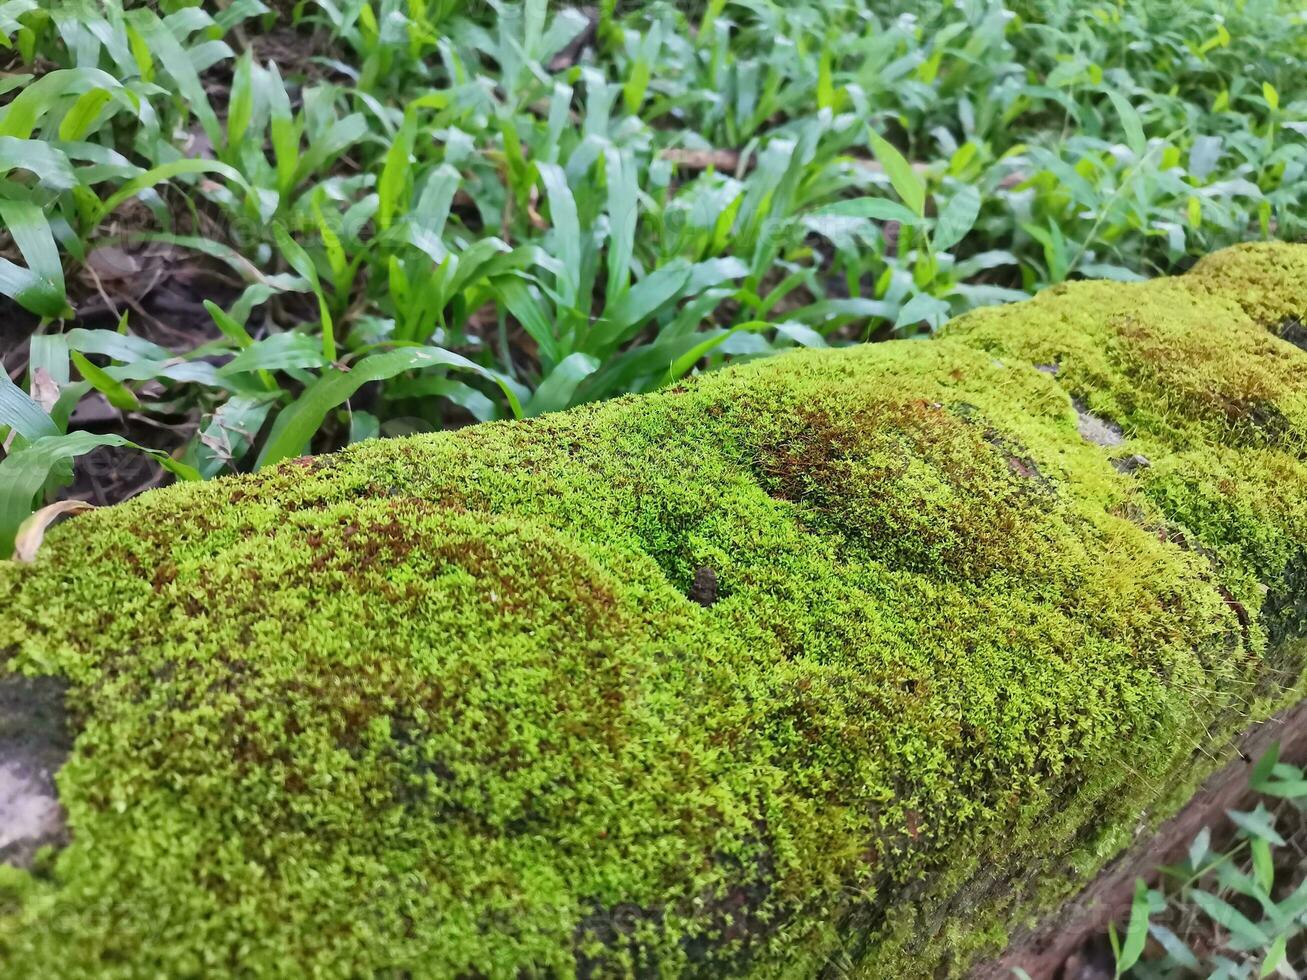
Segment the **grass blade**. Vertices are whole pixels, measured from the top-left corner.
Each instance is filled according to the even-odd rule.
[[[46,436],[59,435],[58,429],[47,413],[26,393],[13,383],[5,371],[0,370],[0,425],[10,428],[23,438],[30,441]]]
[[[557,365],[547,376],[524,407],[523,412],[525,416],[532,417],[551,412],[560,411],[568,407],[579,385],[600,367],[600,360],[585,353],[573,353]]]
[[[939,251],[946,251],[954,247],[973,227],[979,214],[981,203],[980,191],[975,187],[968,185],[959,189],[944,207],[936,224],[932,239],[932,246]]]
[[[884,169],[895,190],[906,205],[917,216],[924,215],[926,188],[924,181],[897,149],[872,130],[868,130],[868,136],[873,153]]]
[[[42,316],[57,317],[65,315],[68,310],[62,264],[51,228],[41,208],[26,200],[0,199],[0,219],[29,266],[25,270],[5,260],[4,267],[8,272],[0,271],[0,291],[14,299],[29,310]]]
[[[495,382],[504,392],[515,415],[520,417],[523,409],[516,395],[503,377],[451,352],[436,347],[413,347],[364,357],[348,371],[331,369],[308,387],[294,403],[281,412],[258,459],[257,468],[300,455],[321,426],[328,412],[344,403],[364,384],[389,378],[405,371],[444,366],[470,371]]]
[[[558,275],[558,292],[562,305],[573,308],[577,303],[580,284],[582,240],[576,202],[568,185],[563,170],[555,164],[540,164],[539,170],[547,193],[557,257],[561,263],[561,270]]]
[[[135,395],[121,382],[91,362],[81,353],[75,350],[70,352],[71,359],[84,380],[103,395],[113,407],[125,412],[134,411],[141,407]]]

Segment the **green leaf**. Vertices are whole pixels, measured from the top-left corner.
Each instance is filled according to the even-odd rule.
[[[625,83],[623,87],[623,100],[628,114],[636,115],[644,100],[652,75],[652,65],[649,59],[642,54],[631,66]]]
[[[1270,845],[1264,838],[1254,837],[1250,842],[1254,874],[1258,884],[1265,892],[1269,893],[1274,883],[1274,864]]]
[[[1227,816],[1238,826],[1249,835],[1254,838],[1263,839],[1276,846],[1287,846],[1285,841],[1273,824],[1271,815],[1259,804],[1256,810],[1250,812],[1227,810]]]
[[[185,480],[199,479],[198,472],[161,452],[143,447],[115,434],[101,434],[80,431],[40,438],[17,450],[0,462],[0,557],[11,554],[18,529],[34,509],[33,504],[53,472],[63,463],[102,446],[116,446],[136,449],[152,457],[166,469]]]
[[[1171,930],[1159,924],[1150,924],[1149,931],[1171,958],[1179,965],[1196,972],[1200,971],[1201,964],[1188,945]]]
[[[895,322],[895,328],[897,329],[924,321],[928,323],[932,330],[937,329],[949,318],[950,306],[946,301],[926,293],[917,293],[900,310]]]
[[[7,174],[11,169],[19,168],[29,171],[36,177],[39,184],[53,191],[66,191],[78,186],[79,182],[71,162],[64,152],[41,140],[27,140],[0,135],[0,175]]]
[[[1289,938],[1287,933],[1281,933],[1272,944],[1267,952],[1259,973],[1261,980],[1276,972],[1279,967],[1287,959],[1287,943]]]
[[[247,454],[273,405],[273,395],[263,394],[254,396],[237,395],[220,405],[203,425],[197,438],[193,443],[193,461],[204,479],[212,478],[233,462],[241,459]]]
[[[921,218],[902,204],[885,198],[863,197],[839,201],[815,209],[809,213],[809,217],[820,219],[824,217],[860,218],[884,221],[894,221],[909,226],[921,224]]]
[[[939,251],[947,251],[959,242],[972,229],[979,214],[981,199],[979,190],[975,186],[968,185],[959,189],[943,208],[937,221],[932,238],[932,246]]]
[[[1195,837],[1191,843],[1188,852],[1189,863],[1195,871],[1202,867],[1203,862],[1209,852],[1211,836],[1210,828],[1205,826]]]
[[[45,317],[65,316],[69,311],[66,295],[62,265],[51,228],[41,208],[28,201],[0,198],[0,219],[28,265],[26,269],[6,259],[0,259],[0,293],[7,295],[32,312]]]
[[[1147,886],[1142,878],[1136,878],[1135,887],[1129,922],[1116,964],[1116,976],[1120,977],[1138,962],[1144,949],[1148,934],[1149,918],[1150,911]]]
[[[1250,784],[1253,789],[1259,789],[1270,777],[1279,760],[1280,750],[1280,744],[1278,740],[1273,742],[1253,766],[1249,779]]]
[[[1300,779],[1298,780],[1270,780],[1256,787],[1259,792],[1265,795],[1281,798],[1297,799],[1307,797],[1307,780]]]
[[[200,122],[208,138],[215,147],[222,144],[223,134],[202,82],[186,50],[165,23],[149,8],[135,8],[127,14],[130,22],[145,40],[152,54],[172,78],[177,90],[187,106]]]
[[[289,234],[283,224],[279,222],[273,225],[274,237],[281,253],[295,272],[308,281],[318,301],[322,339],[322,348],[323,358],[329,362],[335,360],[337,355],[332,316],[313,260],[308,254]]]
[[[299,149],[301,133],[292,113],[289,94],[275,64],[269,61],[268,66],[254,73],[256,86],[268,106],[270,140],[272,144],[277,176],[277,189],[282,196],[289,195],[293,188],[300,157]]]
[[[205,299],[202,303],[216,325],[223,334],[240,348],[244,349],[253,345],[254,341],[244,326],[237,321],[210,300]]]
[[[59,104],[64,95],[99,88],[119,92],[124,88],[112,75],[95,68],[80,67],[71,69],[59,69],[48,73],[23,88],[11,102],[0,111],[0,134],[25,139],[30,137],[37,123],[46,113]]]
[[[103,109],[113,97],[113,92],[104,88],[93,88],[83,93],[78,97],[61,122],[58,131],[58,137],[61,141],[72,142],[83,140],[89,132],[91,127]]]
[[[759,331],[771,328],[773,325],[765,321],[754,320],[742,323],[708,337],[698,343],[688,351],[674,359],[668,370],[668,380],[673,381],[678,380],[691,370],[697,362],[736,333],[743,331]]]
[[[601,366],[599,360],[587,354],[578,352],[570,355],[564,359],[547,375],[523,409],[524,416],[531,417],[566,409],[570,404],[578,386]]]
[[[253,61],[252,49],[247,49],[237,62],[233,75],[227,115],[227,147],[234,149],[239,148],[244,139],[253,118],[254,102]]]
[[[1121,94],[1114,90],[1109,90],[1107,94],[1119,117],[1125,134],[1126,142],[1137,159],[1141,159],[1147,151],[1147,142],[1141,121],[1137,111]]]
[[[560,302],[567,307],[576,306],[579,297],[581,266],[582,239],[576,202],[568,185],[563,170],[555,164],[539,164],[539,171],[546,190],[553,229],[553,241],[557,248],[556,258],[561,262],[558,274],[558,290]]]
[[[552,363],[557,363],[563,356],[549,318],[523,280],[513,275],[498,281],[498,293],[506,308],[539,346],[542,356]]]
[[[180,159],[154,167],[128,181],[106,200],[93,214],[88,232],[97,226],[124,202],[144,190],[178,176],[205,173],[216,173],[244,187],[246,182],[237,170],[219,161],[200,159]]]
[[[460,182],[460,175],[456,169],[448,165],[441,165],[430,174],[419,198],[410,215],[406,230],[407,240],[423,251],[436,263],[443,262],[449,253],[442,238],[453,200]]]
[[[84,380],[103,395],[113,407],[125,412],[138,410],[140,406],[136,397],[125,385],[91,362],[81,353],[75,350],[71,352],[71,359]]]
[[[457,354],[435,347],[412,347],[368,356],[360,360],[349,371],[333,368],[308,386],[297,400],[279,414],[256,464],[256,469],[300,455],[321,426],[328,412],[344,403],[364,384],[389,378],[406,371],[444,366],[472,372],[495,382],[505,394],[515,415],[521,417],[522,406],[505,378]]]
[[[622,154],[615,148],[609,148],[606,154],[607,200],[610,245],[607,254],[607,283],[605,303],[610,306],[620,300],[629,288],[630,269],[638,218],[638,192],[635,161],[631,156]]]
[[[1245,940],[1258,946],[1264,946],[1270,941],[1263,930],[1253,923],[1233,906],[1216,896],[1201,890],[1193,890],[1191,894],[1192,900],[1215,922]]]
[[[379,199],[377,214],[378,227],[383,231],[389,228],[402,205],[402,199],[408,184],[417,125],[415,114],[408,112],[395,139],[386,154],[377,187]]]
[[[324,362],[319,343],[307,334],[291,331],[269,336],[244,349],[218,370],[219,374],[225,377],[250,372],[269,370],[292,370],[323,367]]]
[[[10,428],[28,441],[59,434],[58,428],[46,412],[26,393],[15,384],[4,370],[0,368],[0,425]]]
[[[376,416],[369,412],[358,410],[350,411],[350,425],[348,439],[348,444],[350,445],[380,437],[380,422]]]
[[[167,360],[175,357],[170,351],[143,338],[107,329],[75,328],[66,332],[63,336],[68,347],[86,354],[97,354],[122,362],[130,362],[138,360]]]
[[[873,131],[869,130],[869,140],[873,153],[884,169],[895,190],[906,205],[916,216],[923,216],[926,193],[925,182],[897,149]]]
[[[665,304],[677,297],[690,278],[693,267],[682,260],[675,260],[643,278],[633,287],[611,308],[605,311],[604,320],[597,324],[592,336],[592,343],[598,348],[620,342],[633,328],[637,328]]]

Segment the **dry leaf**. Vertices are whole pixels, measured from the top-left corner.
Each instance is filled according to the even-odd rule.
[[[15,538],[14,561],[28,563],[34,561],[43,541],[47,529],[61,516],[78,514],[95,509],[94,505],[78,500],[66,500],[51,504],[38,510],[22,523]]]
[[[31,398],[49,415],[59,399],[60,391],[59,386],[47,369],[38,366],[32,373],[31,390]]]

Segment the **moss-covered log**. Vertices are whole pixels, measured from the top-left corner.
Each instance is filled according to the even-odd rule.
[[[668,390],[533,420],[362,446],[238,479],[171,488],[55,528],[34,566],[0,566],[0,649],[9,669],[65,679],[77,742],[57,779],[71,842],[27,871],[0,877],[0,972],[6,976],[155,975],[491,976],[955,974],[1085,880],[1216,766],[1233,731],[1299,697],[1307,622],[1307,247],[1255,246],[1219,253],[1177,280],[1062,285],[1025,304],[970,313],[937,340],[799,353],[714,374]]]

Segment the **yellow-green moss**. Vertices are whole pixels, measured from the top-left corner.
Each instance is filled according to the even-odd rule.
[[[1285,699],[1300,679],[1307,539],[1307,355],[1276,335],[1307,312],[1307,247],[1265,246],[1220,253],[1180,280],[1062,286],[1027,304],[968,315],[935,341],[796,354],[723,372],[662,392],[538,419],[363,446],[245,478],[171,488],[55,528],[36,566],[0,565],[0,646],[12,669],[67,676],[80,737],[58,781],[74,840],[43,872],[0,879],[0,974],[19,976],[275,976],[812,975],[830,963],[872,976],[954,974],[1016,921],[1093,871],[1208,767],[1229,731]],[[1073,402],[1124,431],[1119,447],[1082,440]],[[687,597],[699,569],[715,573],[717,600],[705,608]]]

